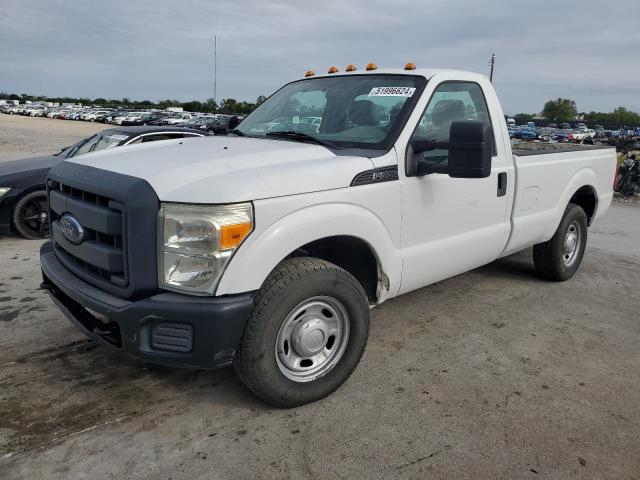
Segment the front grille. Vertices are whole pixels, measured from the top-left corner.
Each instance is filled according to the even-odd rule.
[[[159,201],[152,187],[143,179],[67,161],[63,161],[49,172],[47,183],[53,249],[60,262],[72,273],[86,282],[111,295],[131,299],[141,298],[157,292],[157,237]],[[85,231],[83,238],[77,237],[68,230],[70,224]],[[68,231],[66,236],[62,234],[61,219],[67,213],[73,218],[63,222]]]
[[[125,208],[123,204],[105,196],[49,179],[48,190],[52,236],[56,253],[66,266],[79,276],[95,283],[107,282],[122,289],[128,285],[128,277],[126,265],[126,237]],[[85,233],[83,242],[77,245],[65,238],[60,227],[60,219],[65,214],[70,214],[81,224]]]

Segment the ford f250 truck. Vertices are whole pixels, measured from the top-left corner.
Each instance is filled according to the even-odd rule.
[[[368,340],[370,309],[388,299],[475,268],[533,245],[534,268],[545,280],[564,281],[575,275],[585,252],[588,227],[610,207],[616,160],[614,149],[575,145],[512,151],[504,115],[493,87],[485,76],[461,71],[377,68],[370,64],[367,69],[308,76],[283,86],[226,136],[176,140],[131,146],[70,159],[51,170],[47,183],[52,239],[41,248],[43,286],[66,316],[88,335],[104,345],[149,362],[195,368],[213,368],[232,364],[249,389],[268,404],[287,408],[318,400],[339,388],[358,364]]]

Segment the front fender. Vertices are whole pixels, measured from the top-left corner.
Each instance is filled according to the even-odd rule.
[[[379,266],[389,279],[389,289],[383,297],[387,298],[397,295],[401,279],[402,261],[399,251],[393,244],[392,237],[380,218],[368,209],[350,203],[324,203],[298,209],[273,222],[269,222],[270,214],[261,215],[260,206],[256,207],[256,229],[241,246],[232,259],[221,279],[216,291],[216,295],[236,294],[259,289],[266,278],[279,262],[297,249],[310,242],[328,237],[342,235],[357,237],[371,246],[378,260]],[[260,228],[260,218],[266,219],[267,226]]]

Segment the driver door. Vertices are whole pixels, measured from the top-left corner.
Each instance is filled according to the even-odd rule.
[[[503,250],[508,232],[508,221],[507,196],[498,190],[498,178],[501,173],[506,176],[506,160],[504,146],[495,140],[495,126],[500,125],[499,119],[491,117],[481,86],[474,82],[444,81],[436,87],[419,122],[414,129],[411,139],[439,141],[448,141],[451,122],[458,120],[475,120],[490,121],[494,127],[494,151],[492,159],[492,174],[486,178],[450,178],[446,172],[448,157],[448,150],[432,150],[418,154],[438,172],[422,176],[401,178],[402,186],[402,236],[403,270],[400,294],[444,279],[493,261]]]

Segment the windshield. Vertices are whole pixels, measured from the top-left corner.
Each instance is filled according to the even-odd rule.
[[[104,134],[98,133],[80,142],[66,151],[64,153],[65,158],[71,158],[86,153],[112,148],[118,145],[129,137],[127,135],[111,133],[113,134]]]
[[[380,74],[366,74],[306,79],[288,84],[274,94],[243,120],[236,130],[240,135],[282,139],[278,132],[296,132],[298,136],[290,135],[286,139],[302,139],[310,137],[336,148],[359,148],[385,150],[390,148],[420,95],[427,81],[423,77],[404,75]]]

